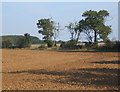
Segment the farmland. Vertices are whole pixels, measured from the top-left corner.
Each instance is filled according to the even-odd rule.
[[[35,50],[21,50],[3,49],[2,52],[2,84],[3,90],[117,90],[118,88],[118,70],[119,70],[118,66],[119,64],[118,59],[120,56],[117,52],[77,52],[71,51],[73,52],[67,51],[55,51]]]

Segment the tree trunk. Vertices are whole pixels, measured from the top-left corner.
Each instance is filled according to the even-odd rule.
[[[77,44],[79,39],[80,33],[79,31],[76,41],[76,45]]]
[[[94,35],[94,41],[96,44],[97,40],[97,32],[95,30]]]
[[[75,40],[73,38],[74,33],[71,33],[71,40]]]

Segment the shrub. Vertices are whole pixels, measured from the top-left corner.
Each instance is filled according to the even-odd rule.
[[[16,43],[16,46],[19,48],[25,48],[26,47],[25,43],[25,39],[23,38],[19,38]]]
[[[62,41],[60,45],[60,46],[62,49],[65,45],[67,43]]]
[[[67,42],[62,42],[60,46],[61,48],[66,49],[78,49],[82,47],[80,45],[76,45],[76,41],[75,40],[71,40]]]
[[[16,47],[21,48],[30,48],[31,44],[31,40],[29,35],[27,34],[25,34],[25,36],[21,38],[18,39],[16,43]],[[27,35],[28,35],[28,36],[27,37]]]
[[[3,40],[2,43],[2,48],[11,48],[12,46],[12,44],[10,40]]]
[[[109,48],[113,48],[115,44],[116,43],[109,40],[108,39],[105,43],[105,46]]]
[[[120,41],[116,41],[115,45],[114,46],[115,49],[116,47],[117,51],[120,51]]]
[[[52,40],[48,40],[47,43],[48,48],[49,47],[53,47],[53,41]]]
[[[117,42],[107,41],[105,45],[103,46],[99,46],[97,49],[97,50],[102,51],[120,51],[119,47],[120,49],[120,42]]]

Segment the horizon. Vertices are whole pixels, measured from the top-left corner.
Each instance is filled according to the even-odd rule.
[[[0,35],[0,37],[5,36],[25,36],[23,35]],[[39,37],[31,35],[29,36],[33,37],[37,37],[40,41],[45,41],[43,39],[39,39]],[[89,42],[87,40],[85,41],[80,41],[80,40],[77,42]],[[115,40],[112,42],[120,41],[120,40]],[[56,40],[58,43],[58,41],[62,41],[64,40]],[[97,42],[105,42],[101,40],[99,41]],[[70,40],[68,40],[66,41],[63,42],[66,42]],[[93,41],[93,43],[94,43],[94,42]]]

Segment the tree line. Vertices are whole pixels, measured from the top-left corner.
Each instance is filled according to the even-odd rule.
[[[84,12],[82,15],[83,19],[78,22],[72,22],[68,24],[70,25],[65,26],[69,31],[71,35],[71,40],[67,42],[69,43],[73,43],[71,44],[77,45],[78,41],[80,40],[80,36],[82,36],[81,33],[84,33],[85,34],[90,45],[94,43],[95,44],[99,43],[98,42],[98,40],[103,40],[104,42],[109,41],[108,35],[112,32],[111,30],[111,26],[109,26],[105,25],[105,20],[109,15],[108,11],[104,10],[97,11],[99,12],[92,10],[91,10]],[[51,18],[47,18],[49,19],[42,19],[38,20],[37,26],[39,29],[39,31],[38,32],[43,35],[43,40],[47,43],[48,47],[56,46],[55,45],[55,40],[57,36],[56,34],[58,33],[59,29],[60,28],[58,24],[54,22]]]
[[[30,34],[26,33],[25,32],[24,36],[18,36],[18,37],[16,36],[12,36],[13,39],[12,40],[12,41],[9,39],[2,39],[2,48],[27,48],[25,47],[29,48],[31,45],[31,39]],[[8,37],[9,38],[10,38],[12,37]],[[15,42],[14,43],[14,41],[15,41]],[[7,38],[7,37],[6,37],[6,38]]]
[[[100,47],[101,51],[103,48],[109,49],[114,48],[119,48],[120,44],[119,42],[114,43],[109,40],[108,35],[112,32],[111,25],[106,25],[106,18],[110,15],[108,11],[104,10],[95,11],[93,10],[88,10],[82,14],[82,19],[77,22],[72,22],[67,25],[65,25],[65,29],[66,27],[69,31],[70,35],[70,40],[66,42],[62,41],[60,41],[60,47],[63,49],[81,49],[82,47],[82,45],[78,45],[78,43],[81,39],[80,40],[84,33],[86,37],[88,42],[87,41],[84,47],[86,48],[90,48],[90,47],[99,49],[98,48],[98,42],[101,41],[102,41],[107,44],[101,48]],[[56,39],[58,37],[60,30],[60,24],[52,20],[52,18],[45,18],[43,19],[39,19],[37,23],[36,23],[38,30],[39,28],[38,33],[43,35],[43,38],[42,38],[47,45],[47,47],[56,47],[57,42]],[[28,48],[32,45],[30,35],[31,34],[25,33],[23,38],[18,39],[16,47],[19,48]],[[2,41],[2,47],[4,48],[8,48],[12,46],[13,47],[9,40],[4,40],[6,41]],[[46,48],[46,46],[42,45],[41,44],[40,48]]]

